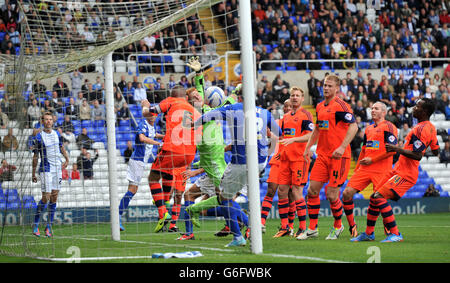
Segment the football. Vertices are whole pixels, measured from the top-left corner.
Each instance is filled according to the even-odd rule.
[[[211,86],[206,89],[205,94],[205,103],[212,108],[215,108],[221,105],[224,101],[226,97],[224,91],[220,88],[216,86]]]

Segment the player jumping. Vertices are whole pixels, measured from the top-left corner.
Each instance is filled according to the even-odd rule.
[[[352,242],[371,241],[375,240],[374,230],[377,219],[381,213],[384,223],[389,232],[386,238],[382,242],[396,242],[403,241],[403,235],[399,232],[391,206],[387,201],[389,199],[397,201],[410,189],[414,186],[418,178],[419,170],[419,162],[429,146],[436,157],[439,153],[439,147],[436,129],[433,124],[429,121],[430,117],[435,111],[435,103],[430,99],[425,98],[417,101],[416,105],[413,109],[413,117],[418,118],[418,124],[412,128],[406,137],[403,148],[399,146],[388,143],[385,146],[387,152],[395,152],[400,154],[400,157],[392,170],[386,174],[380,182],[379,189],[371,195],[367,215],[367,230],[356,237],[351,239]]]

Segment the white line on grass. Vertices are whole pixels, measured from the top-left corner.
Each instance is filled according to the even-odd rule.
[[[153,256],[123,256],[119,257],[96,257],[74,258],[45,258],[37,257],[36,259],[44,260],[57,261],[59,262],[64,261],[70,262],[89,261],[117,260],[124,259],[151,259]],[[348,262],[340,261],[314,257],[300,256],[293,255],[275,254],[261,254],[260,256],[276,257],[281,258],[289,258],[306,260],[330,263],[350,263]],[[158,243],[139,241],[126,240],[122,240],[118,242],[127,243],[132,243],[158,246],[175,247],[179,248],[186,247],[186,245],[178,244],[174,244]],[[199,246],[189,246],[189,248],[196,249],[213,251],[228,252],[232,253],[237,250],[231,249],[227,249],[215,248]],[[85,240],[95,240],[97,239],[89,238]]]

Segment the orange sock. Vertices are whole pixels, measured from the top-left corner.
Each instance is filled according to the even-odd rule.
[[[314,230],[317,228],[318,222],[318,217],[320,209],[320,200],[319,195],[311,196],[308,195],[307,204],[308,211],[308,215],[310,220],[309,225],[309,229]]]
[[[281,228],[283,229],[287,229],[288,227],[288,220],[289,206],[289,202],[288,198],[283,198],[285,199],[279,199],[278,206],[279,213],[281,221]]]
[[[265,225],[266,221],[271,209],[273,200],[273,197],[267,196],[265,196],[262,203],[261,216],[261,224],[264,225]]]
[[[158,210],[159,219],[162,219],[167,211],[165,206],[164,199],[163,190],[162,192],[161,186],[159,182],[151,183],[149,185],[150,189],[153,199],[154,200]]]

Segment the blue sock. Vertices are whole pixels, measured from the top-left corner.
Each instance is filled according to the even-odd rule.
[[[123,197],[120,202],[119,209],[119,215],[122,216],[123,212],[127,209],[130,202],[134,195],[131,191],[127,191]]]
[[[35,216],[34,224],[37,226],[39,225],[40,220],[40,216],[41,212],[47,208],[47,204],[42,202],[42,200],[40,200],[37,206]]]
[[[211,208],[207,210],[207,216],[223,216],[223,214],[221,206],[216,206],[218,207]]]
[[[228,226],[233,234],[234,239],[238,239],[242,236],[237,219],[238,213],[238,212],[232,205],[232,200],[226,200],[228,201],[223,201],[222,205],[224,215],[227,226]]]
[[[48,224],[49,225],[51,226],[53,222],[56,209],[56,202],[54,203],[49,203],[48,208],[49,209]]]
[[[248,217],[243,211],[241,207],[237,202],[233,201],[232,202],[233,208],[237,210],[237,219],[241,222],[247,227],[249,227],[248,218]]]
[[[189,215],[185,209],[184,208],[184,212],[185,228],[186,234],[189,235],[193,233],[193,225]],[[185,207],[189,207],[187,206],[191,205],[195,203],[192,201],[185,201]]]

